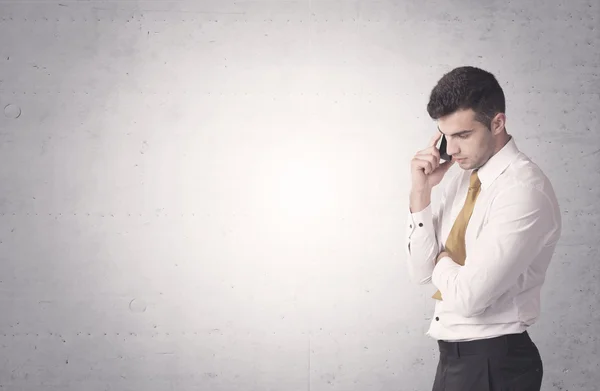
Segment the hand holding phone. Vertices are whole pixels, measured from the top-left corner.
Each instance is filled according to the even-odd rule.
[[[433,187],[439,184],[445,174],[454,162],[449,155],[448,156],[446,150],[445,135],[442,139],[439,151],[436,146],[440,140],[441,133],[437,131],[430,141],[428,147],[418,152],[413,158],[411,163],[412,185],[412,191],[421,192],[431,191]],[[447,160],[440,164],[441,159]]]

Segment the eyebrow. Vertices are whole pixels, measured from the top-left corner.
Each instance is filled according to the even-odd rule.
[[[471,132],[475,131],[473,130],[475,129],[469,129],[465,130],[462,130],[454,134],[450,135],[451,136],[456,136]],[[448,136],[448,135],[442,132],[439,128],[439,125],[437,128],[439,132],[446,136]]]

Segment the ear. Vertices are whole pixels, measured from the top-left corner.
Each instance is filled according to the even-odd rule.
[[[505,130],[506,116],[504,113],[497,113],[494,117],[491,122],[491,131],[493,135],[497,135],[501,133],[501,132]]]

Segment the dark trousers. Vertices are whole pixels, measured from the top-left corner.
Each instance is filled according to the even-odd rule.
[[[474,341],[456,342],[438,341],[440,356],[432,391],[540,391],[543,374],[543,364],[538,350],[526,331],[520,334],[511,334],[499,337]]]

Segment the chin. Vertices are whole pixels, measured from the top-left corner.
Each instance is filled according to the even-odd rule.
[[[465,170],[469,170],[471,169],[473,165],[472,164],[469,160],[467,160],[460,162],[458,161],[456,162],[461,168]]]

